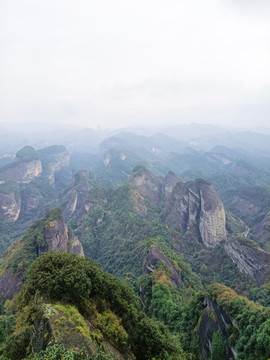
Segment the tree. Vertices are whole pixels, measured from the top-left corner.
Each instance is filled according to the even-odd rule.
[[[75,304],[85,298],[89,297],[91,289],[91,281],[89,275],[89,265],[86,259],[74,254],[59,252],[49,252],[41,255],[31,266],[29,270],[29,284],[35,291],[39,291],[43,295],[52,300],[64,300]]]
[[[224,359],[226,343],[222,337],[220,330],[219,330],[215,332],[214,333],[212,337],[211,352],[211,360],[222,360]]]

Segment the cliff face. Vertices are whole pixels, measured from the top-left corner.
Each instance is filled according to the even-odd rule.
[[[8,181],[14,181],[18,183],[30,183],[31,181],[42,173],[42,166],[41,162],[33,148],[31,148],[36,155],[32,157],[24,157],[18,156],[19,151],[15,158],[14,162],[1,168],[0,173],[0,183]],[[24,148],[21,150],[20,151],[24,151]]]
[[[6,186],[9,184],[3,184],[1,185],[0,186],[0,220],[3,221],[16,221],[19,217],[21,209],[21,198],[18,186],[15,184],[9,188]]]
[[[62,152],[55,154],[54,159],[54,161],[49,164],[49,169],[47,175],[49,179],[52,184],[54,183],[54,173],[58,171],[64,167],[69,165],[70,159],[70,157],[66,150]]]
[[[202,314],[201,319],[198,330],[199,341],[201,346],[203,356],[205,359],[209,359],[211,355],[211,347],[213,334],[217,331],[220,331],[223,338],[227,343],[228,335],[226,329],[228,325],[233,325],[232,320],[228,314],[213,301],[207,297],[204,300],[204,304],[205,308]],[[231,360],[236,359],[237,355],[234,349],[227,344],[226,347],[224,360]]]
[[[88,208],[86,199],[89,192],[93,187],[93,179],[89,171],[83,170],[76,174],[74,180],[70,185],[65,192],[62,204],[64,216],[66,219],[71,217],[75,212],[80,217],[86,213]]]
[[[202,240],[205,246],[212,246],[219,242],[227,237],[225,227],[226,223],[226,219],[225,212],[223,205],[218,195],[210,185],[206,184],[202,184],[199,191],[200,197],[200,217],[199,228]]]
[[[234,240],[226,243],[224,247],[226,252],[237,266],[240,271],[250,275],[257,281],[258,285],[262,285],[263,284],[270,279],[270,253],[264,251],[260,249],[249,246],[238,241]]]
[[[70,161],[70,157],[65,147],[63,146],[55,146],[57,145],[49,147],[39,150],[38,149],[38,153],[42,162],[43,167],[44,171],[43,175],[47,177],[49,180],[51,185],[54,185],[55,177],[55,173],[59,171],[63,168],[69,165]]]
[[[156,246],[152,245],[149,250],[146,258],[145,261],[144,273],[148,274],[154,272],[156,269],[157,264],[159,261],[163,263],[167,268],[169,271],[169,278],[174,286],[177,287],[181,286],[182,282],[181,272],[175,268],[175,267],[167,258]]]
[[[185,183],[179,178],[170,172],[163,181],[145,169],[141,169],[130,176],[130,182],[134,190],[144,199],[157,206],[161,205],[165,210],[162,215],[162,221],[169,223],[177,230],[182,232],[195,231],[200,238],[203,244],[207,247],[213,246],[227,238],[226,227],[226,219],[224,207],[218,195],[211,185],[201,180],[192,181]],[[132,196],[136,200],[133,208],[137,209],[140,214],[147,213],[142,206],[142,201],[139,202],[141,206],[138,206],[138,197]]]
[[[68,251],[83,256],[83,249],[81,244],[77,238],[73,234],[69,234],[67,226],[62,219],[57,219],[50,222],[45,226],[44,231],[44,240],[46,245],[39,248],[39,253],[46,251]]]
[[[132,174],[129,180],[131,184],[135,187],[138,193],[145,199],[156,205],[159,203],[161,197],[162,189],[162,182],[153,174],[149,171],[145,169],[141,170],[143,171],[139,171]]]
[[[178,183],[173,190],[171,197],[167,204],[166,210],[164,216],[165,221],[169,223],[178,230],[184,232],[194,230],[199,234],[201,240],[206,247],[212,246],[227,238],[226,229],[225,227],[226,223],[225,211],[222,203],[218,195],[210,185],[204,182],[196,181],[197,182],[182,183]]]

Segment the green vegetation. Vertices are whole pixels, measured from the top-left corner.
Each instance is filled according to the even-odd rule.
[[[224,359],[225,353],[225,348],[226,344],[220,332],[221,331],[218,331],[214,333],[212,338],[211,353],[211,360],[219,360]]]
[[[69,360],[112,360],[116,359],[113,356],[100,352],[96,355],[90,355],[84,350],[68,349],[67,351],[63,345],[63,344],[58,345],[56,344],[50,344],[46,349],[46,350],[40,352],[40,353],[28,356],[25,360],[64,360],[62,359]],[[1,360],[1,356],[0,359]]]
[[[126,181],[134,165],[142,162],[139,156],[127,151],[112,150],[107,153],[109,162],[105,166],[101,158],[86,157],[84,163],[91,171],[93,167],[96,171],[92,178],[84,179],[84,174],[78,174],[66,192],[65,200],[58,200],[57,196],[71,180],[72,170],[81,165],[73,163],[72,168],[67,167],[55,174],[55,188],[45,176],[40,176],[28,184],[18,184],[10,181],[0,185],[0,192],[6,194],[14,192],[16,200],[21,199],[22,204],[20,218],[16,224],[1,223],[1,251],[24,231],[27,223],[40,216],[53,204],[58,202],[67,207],[73,193],[69,190],[73,185],[76,191],[92,182],[106,188],[98,187],[91,189],[86,197],[78,200],[83,211],[87,210],[84,216],[75,212],[68,224],[82,242],[85,254],[100,263],[109,274],[91,260],[64,253],[46,253],[39,257],[40,253],[47,250],[44,238],[44,227],[53,226],[56,219],[62,219],[61,209],[55,209],[33,225],[21,239],[10,247],[1,263],[1,274],[8,270],[23,281],[24,285],[19,294],[11,301],[7,301],[0,317],[0,360],[26,359],[39,360],[51,359],[110,360],[123,358],[145,360],[172,360],[176,359],[201,360],[202,356],[199,328],[205,314],[217,325],[219,319],[214,309],[204,306],[206,296],[230,316],[233,324],[227,328],[228,339],[220,329],[210,334],[211,348],[211,360],[223,359],[229,345],[236,350],[239,360],[266,360],[270,355],[270,299],[270,289],[269,282],[259,288],[252,276],[241,274],[224,249],[224,242],[212,248],[207,248],[201,243],[195,226],[185,233],[175,231],[173,227],[161,221],[165,212],[162,201],[156,206],[136,193],[136,189],[128,183],[114,189]],[[215,186],[230,206],[227,216],[227,229],[230,237],[247,246],[258,247],[257,243],[238,234],[245,232],[246,227],[238,216],[245,220],[251,228],[250,237],[254,239],[256,227],[269,210],[269,188],[260,184],[268,181],[265,172],[263,178],[256,180],[259,171],[246,162],[235,162],[222,174],[218,172],[212,156],[198,153],[180,156],[170,155],[170,163],[159,162],[151,164],[161,175],[170,164],[175,172],[214,180]],[[17,157],[24,162],[40,156],[45,174],[50,169],[50,164],[59,153],[66,151],[64,147],[51,147],[34,153],[27,147],[18,152]],[[244,215],[237,202],[231,203],[233,196],[240,196],[243,200],[253,202],[252,212]],[[27,204],[28,198],[39,199],[39,205],[32,209]],[[147,259],[153,247],[161,258]],[[145,171],[144,165],[138,165],[133,170],[133,174]],[[208,182],[199,179],[190,186],[198,187]],[[259,242],[267,246],[268,239]],[[266,220],[264,230],[269,230]],[[196,170],[190,169],[195,164]]]
[[[257,287],[256,282],[251,276],[240,272],[237,267],[237,266],[229,257],[224,249],[223,244],[219,244],[212,248],[208,249],[204,249],[199,252],[195,253],[190,261],[192,268],[196,273],[200,274],[200,279],[205,285],[210,284],[216,282],[221,283],[232,288],[239,293],[249,295],[251,288]],[[244,240],[246,245],[251,243],[247,241],[249,240]]]
[[[34,148],[30,146],[25,146],[16,153],[17,160],[18,159],[22,161],[28,161],[37,160],[39,159],[39,155],[38,154]]]
[[[234,325],[229,328],[229,342],[234,347],[237,352],[237,359],[242,360],[255,360],[253,359],[264,360],[270,358],[270,308],[265,308],[248,300],[247,298],[239,296],[231,289],[220,284],[214,284],[209,287],[209,293],[212,299],[216,301],[218,305],[222,307],[234,320]]]
[[[46,253],[30,266],[30,272],[31,276],[29,280],[29,286],[32,287],[34,292],[39,291],[42,295],[51,300],[60,300],[67,302],[77,304],[83,299],[89,297],[91,290],[91,281],[87,272],[87,264],[83,258],[78,258],[74,255],[69,257],[69,262],[67,262],[67,253],[61,253],[50,252]]]
[[[16,325],[13,333],[2,343],[0,354],[12,360],[17,360],[25,358],[31,349],[40,349],[40,341],[47,345],[54,338],[62,339],[65,344],[72,343],[76,337],[81,349],[83,344],[88,348],[88,355],[94,353],[94,359],[103,359],[97,350],[105,345],[104,353],[109,354],[110,347],[105,346],[107,342],[116,349],[130,355],[134,354],[137,359],[145,359],[160,358],[166,360],[185,359],[184,353],[177,339],[170,335],[165,326],[148,317],[142,312],[139,299],[129,287],[112,276],[102,271],[101,267],[88,259],[80,257],[74,254],[49,252],[39,257],[29,269],[27,281],[19,294],[13,301],[16,309]],[[37,359],[43,359],[46,353],[52,352],[53,356],[59,356],[67,351],[62,347],[50,347],[44,352],[38,351]],[[73,351],[71,359],[89,359],[86,357],[77,357],[76,350]],[[64,337],[60,337],[65,328],[69,324]],[[52,264],[58,269],[52,275]],[[75,272],[69,272],[72,266]],[[78,276],[75,280],[75,275],[78,271]],[[47,287],[52,281],[53,285]],[[47,326],[49,320],[49,329]],[[44,339],[41,341],[40,336]],[[70,334],[69,338],[67,330]]]
[[[45,226],[49,225],[52,222],[57,219],[62,219],[62,213],[61,209],[57,208],[50,211],[43,219],[38,221],[33,225],[30,228],[24,236],[18,241],[11,245],[1,263],[0,274],[9,269],[15,275],[19,274],[23,274],[25,271],[38,256],[37,251],[38,246],[42,247],[46,246],[43,233]]]

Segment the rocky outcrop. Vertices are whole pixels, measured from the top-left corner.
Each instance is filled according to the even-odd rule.
[[[27,157],[26,159],[16,156],[15,161],[12,163],[7,165],[0,169],[0,182],[13,181],[20,183],[30,183],[31,181],[42,173],[42,167],[40,159],[36,158],[32,159]]]
[[[156,205],[158,204],[161,198],[162,190],[162,181],[148,170],[144,168],[141,168],[136,171],[133,172],[129,179],[130,184],[135,187],[139,194],[145,199]]]
[[[176,268],[167,258],[156,246],[152,245],[149,249],[145,260],[144,273],[148,274],[154,272],[156,269],[157,264],[160,260],[168,268],[169,272],[169,277],[172,283],[175,287],[179,287],[182,283],[182,279],[181,272],[178,270]]]
[[[237,265],[238,269],[242,272],[251,275],[257,282],[259,286],[263,284],[270,279],[270,253],[264,251],[258,248],[253,247],[236,240],[228,241],[224,246],[225,250],[234,263]]]
[[[55,173],[59,171],[63,168],[69,165],[70,161],[70,157],[68,152],[64,146],[59,146],[55,145],[53,146],[38,150],[38,153],[42,162],[44,173],[43,175],[47,177],[49,180],[51,185],[54,185],[55,177]]]
[[[226,239],[227,235],[225,226],[226,224],[226,220],[225,211],[222,203],[219,197],[210,184],[202,183],[200,189],[200,202],[199,229],[202,240],[205,246],[212,246],[218,243],[222,240]]]
[[[210,184],[200,180],[195,181],[197,182],[180,183],[178,182],[173,191],[170,199],[167,204],[165,212],[163,216],[165,221],[169,223],[177,230],[183,232],[194,230],[199,236],[203,244],[208,247],[213,246],[227,238],[226,227],[225,229],[226,222],[225,211],[222,203],[219,197]]]
[[[5,255],[1,260],[0,267],[0,298],[3,299],[11,298],[19,291],[22,284],[23,275],[32,261],[33,261],[44,252],[53,251],[60,251],[69,252],[84,256],[83,248],[82,245],[76,236],[67,227],[63,219],[62,214],[60,209],[55,209],[50,212],[41,220],[32,225],[23,238],[12,244]]]
[[[56,219],[56,220],[49,222],[44,229],[44,238],[45,246],[39,246],[39,253],[50,251],[68,251],[83,256],[83,250],[82,246],[77,237],[72,234],[72,233],[68,231],[67,225],[64,223],[63,219]]]
[[[70,185],[65,192],[62,204],[63,212],[65,219],[69,218],[76,212],[77,216],[82,217],[87,211],[88,206],[86,198],[89,192],[93,187],[93,178],[89,171],[81,170],[75,176],[73,181]]]
[[[164,179],[163,184],[163,190],[164,188],[163,195],[163,200],[168,200],[171,195],[173,191],[173,190],[178,183],[184,183],[184,181],[173,173],[170,170]]]
[[[194,231],[201,241],[207,248],[215,245],[227,238],[225,209],[222,202],[218,195],[210,184],[200,179],[185,183],[179,178],[170,172],[164,179],[160,179],[145,168],[141,167],[133,171],[129,181],[133,190],[134,190],[144,199],[155,205],[166,209],[162,212],[161,220],[168,223],[177,230],[183,232]],[[138,212],[142,214],[147,212],[137,206],[135,201],[134,209],[138,208]]]
[[[16,221],[19,217],[21,209],[21,198],[19,188],[16,183],[12,183],[10,187],[8,185],[10,184],[6,183],[0,185],[0,220],[3,221]]]
[[[232,320],[228,314],[213,301],[207,297],[204,300],[204,304],[205,308],[201,316],[201,317],[198,329],[198,334],[203,356],[205,359],[209,359],[211,355],[211,346],[213,334],[217,331],[220,331],[223,338],[227,343],[226,347],[225,356],[223,360],[232,360],[236,359],[236,353],[234,349],[228,345],[228,335],[226,330],[227,326],[233,324]]]

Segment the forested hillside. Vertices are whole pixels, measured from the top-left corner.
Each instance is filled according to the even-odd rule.
[[[266,360],[270,357],[270,268],[269,205],[270,183],[267,146],[263,143],[264,148],[258,161],[256,149],[229,148],[229,140],[211,150],[209,146],[213,139],[201,139],[202,149],[186,148],[186,142],[160,133],[149,137],[122,132],[104,140],[100,145],[98,153],[69,152],[64,146],[51,146],[36,150],[30,146],[19,149],[10,163],[4,162],[0,169],[0,247],[1,251],[0,278],[1,313],[0,320],[0,360],[31,359],[41,360],[50,359],[179,359],[188,360],[217,359]],[[244,146],[247,134],[238,136]]]

